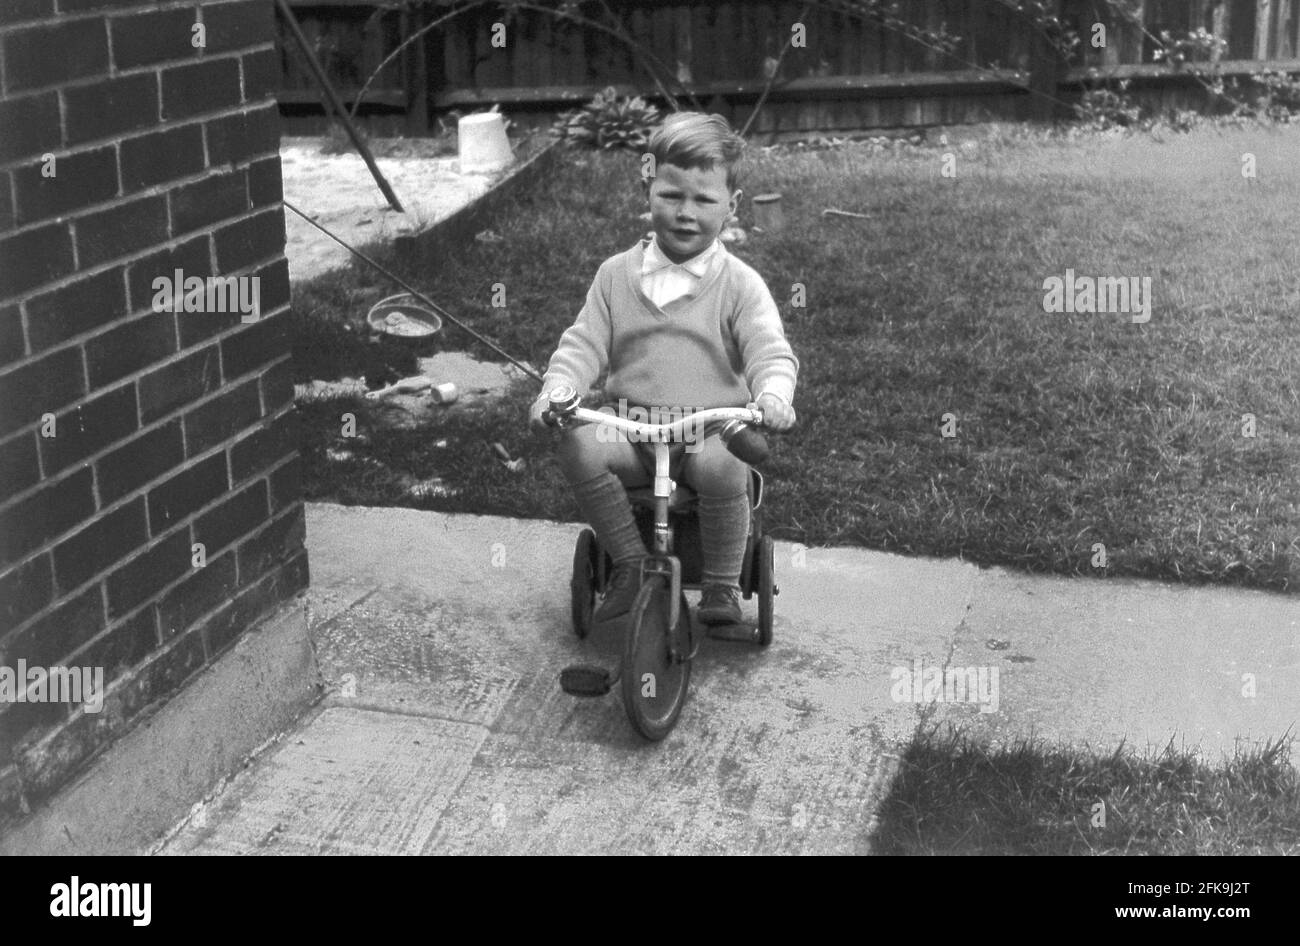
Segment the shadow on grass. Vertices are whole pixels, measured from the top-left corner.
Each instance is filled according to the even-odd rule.
[[[1017,855],[1115,854],[1186,855],[1300,854],[1300,776],[1289,760],[1293,739],[1290,734],[1261,748],[1239,750],[1219,767],[1203,763],[1195,754],[1168,746],[1158,754],[1141,757],[1122,745],[1111,755],[1099,756],[1071,747],[1048,747],[1030,739],[996,749],[956,731],[934,728],[919,733],[903,754],[896,778],[880,812],[873,850],[880,854],[972,854]]]

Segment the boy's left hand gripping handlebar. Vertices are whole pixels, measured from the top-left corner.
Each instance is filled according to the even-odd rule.
[[[562,417],[570,415],[581,404],[581,398],[573,387],[567,384],[562,384],[550,391],[548,408],[542,414],[544,422],[549,426],[558,426]]]

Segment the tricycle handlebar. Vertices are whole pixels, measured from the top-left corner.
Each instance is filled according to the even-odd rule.
[[[639,437],[648,442],[670,442],[684,437],[688,427],[697,429],[702,425],[714,422],[726,422],[720,434],[731,453],[751,464],[761,463],[767,457],[767,445],[763,437],[748,426],[761,427],[763,423],[763,412],[757,409],[743,408],[710,408],[696,412],[669,423],[653,424],[635,421],[609,413],[579,407],[580,398],[570,385],[560,385],[549,394],[550,407],[541,415],[548,425],[561,427],[591,423],[611,427]]]

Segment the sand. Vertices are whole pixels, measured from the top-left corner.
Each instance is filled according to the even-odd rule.
[[[400,145],[381,141],[372,142],[380,152],[392,151],[402,156],[376,158],[376,162],[406,211],[400,214],[390,208],[359,154],[352,153],[331,155],[322,153],[323,138],[284,138],[281,149],[285,199],[356,247],[419,230],[451,215],[489,190],[508,170],[487,174],[461,174],[456,156],[430,156],[434,143],[403,139]],[[347,264],[351,254],[286,207],[287,252],[291,283],[307,280]]]

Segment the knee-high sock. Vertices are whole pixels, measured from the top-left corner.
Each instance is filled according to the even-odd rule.
[[[738,586],[742,569],[749,524],[749,497],[743,492],[731,497],[700,496],[699,513],[702,553],[702,584],[714,583]]]
[[[611,472],[605,471],[593,478],[576,484],[573,488],[580,511],[616,564],[640,558],[646,554],[645,546],[636,527],[625,488],[617,476]]]

